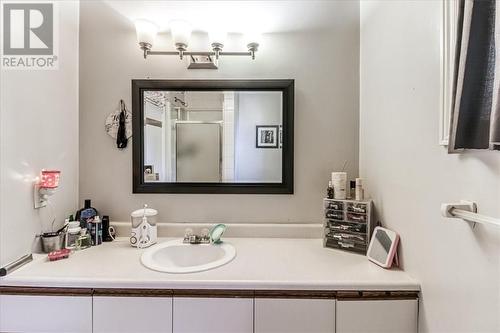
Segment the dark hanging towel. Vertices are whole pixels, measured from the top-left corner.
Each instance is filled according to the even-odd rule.
[[[126,134],[126,111],[125,104],[122,99],[120,102],[120,108],[121,110],[119,114],[119,125],[117,133],[116,144],[117,142],[117,148],[122,149],[126,148],[127,146],[128,140]]]
[[[458,152],[464,149],[485,149],[500,150],[500,105],[499,101],[500,95],[499,83],[500,75],[500,64],[497,65],[495,32],[496,20],[496,0],[461,0],[458,22],[456,58],[455,68],[454,97],[451,118],[449,152]]]

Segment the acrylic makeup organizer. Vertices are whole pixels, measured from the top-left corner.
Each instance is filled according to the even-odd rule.
[[[325,218],[324,229],[324,247],[339,249],[362,254],[366,254],[370,240],[372,229],[373,231],[372,216],[372,200],[366,200],[361,201],[353,200],[324,199],[324,214]]]

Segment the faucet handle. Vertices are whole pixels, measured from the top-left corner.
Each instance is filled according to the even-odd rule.
[[[189,242],[190,239],[193,235],[193,230],[190,228],[186,228],[184,232],[184,239],[183,239],[185,243]]]
[[[190,228],[186,228],[184,232],[184,237],[187,238],[192,235],[193,235],[193,230]]]
[[[203,228],[201,231],[200,237],[201,236],[202,238],[206,238],[209,237],[210,230],[207,228]]]

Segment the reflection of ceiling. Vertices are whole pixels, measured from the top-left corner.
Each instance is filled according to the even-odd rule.
[[[144,93],[144,97],[145,101],[150,103],[156,106],[157,107],[164,107],[166,104],[166,99],[165,92],[157,91],[147,91]]]
[[[229,1],[163,1],[111,0],[105,0],[107,4],[122,15],[132,20],[140,18],[145,18],[154,22],[159,25],[162,31],[169,31],[168,22],[175,19],[182,19],[191,23],[195,31],[207,32],[211,30],[221,30],[231,33],[261,33],[292,32],[308,30],[315,30],[338,25],[346,22],[346,18],[338,14],[344,12],[343,7],[350,6],[349,1],[307,0]]]
[[[156,91],[146,91],[144,94],[145,101],[150,103],[160,108],[165,106],[169,102],[172,107],[179,107],[184,108],[188,106],[185,102],[184,92],[178,92]]]

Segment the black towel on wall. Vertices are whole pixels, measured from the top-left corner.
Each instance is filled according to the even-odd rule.
[[[119,125],[117,133],[116,144],[117,142],[117,148],[122,149],[126,148],[127,146],[128,140],[126,134],[126,111],[124,102],[121,99],[120,103],[121,111],[119,115]]]

